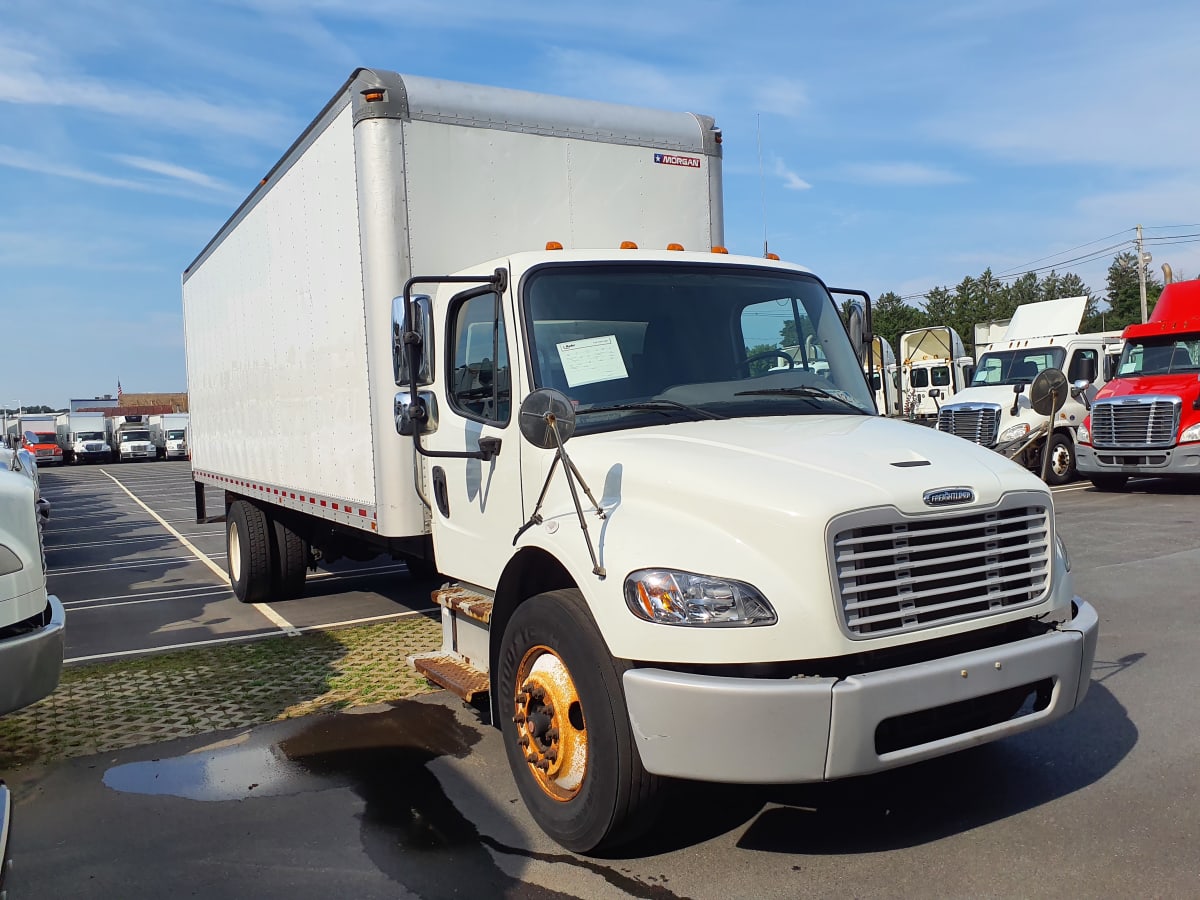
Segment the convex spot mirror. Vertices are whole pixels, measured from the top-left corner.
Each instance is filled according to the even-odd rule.
[[[575,411],[570,399],[558,390],[544,388],[531,392],[521,404],[518,415],[519,430],[524,438],[533,445],[541,449],[557,448],[559,441],[565,443],[574,432],[576,423]],[[554,432],[556,428],[558,433],[557,441]]]
[[[392,347],[394,383],[402,387],[410,385],[412,358],[416,359],[418,387],[432,385],[434,378],[434,332],[432,326],[432,298],[428,295],[415,295],[411,298],[409,326],[418,339],[415,343],[405,342],[405,305],[403,296],[395,297],[392,302]]]
[[[1062,407],[1068,397],[1068,384],[1065,374],[1057,369],[1045,369],[1035,378],[1030,386],[1030,404],[1036,413],[1043,416],[1052,416]]]

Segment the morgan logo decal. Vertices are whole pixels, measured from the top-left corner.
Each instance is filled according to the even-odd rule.
[[[654,162],[657,164],[679,166],[691,168],[700,168],[702,162],[699,158],[674,154],[660,153],[654,153]]]
[[[936,507],[969,503],[975,501],[975,495],[973,489],[962,487],[954,487],[929,490],[924,493],[923,498],[925,504]]]

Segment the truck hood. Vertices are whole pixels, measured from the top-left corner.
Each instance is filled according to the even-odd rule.
[[[927,490],[964,485],[975,490],[977,506],[995,502],[1006,489],[1045,489],[1041,482],[1015,464],[983,448],[928,427],[874,416],[795,416],[684,423],[578,437],[567,450],[585,473],[607,470],[614,460],[621,463],[623,492],[649,493],[667,503],[694,504],[699,500],[712,515],[735,506],[777,511],[785,515],[824,518],[850,510],[888,504],[913,515],[931,512],[922,497]]]
[[[1097,396],[1097,400],[1109,398],[1153,394],[1176,395],[1186,402],[1196,397],[1200,384],[1195,373],[1181,374],[1116,378],[1106,384]]]

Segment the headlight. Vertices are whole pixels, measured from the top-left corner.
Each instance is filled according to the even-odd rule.
[[[1076,435],[1077,443],[1088,445],[1091,445],[1091,438],[1089,430],[1085,424],[1081,424],[1077,429]]]
[[[1189,442],[1200,441],[1200,423],[1190,426],[1181,433],[1180,438],[1180,443]]]
[[[624,595],[630,610],[638,617],[651,622],[673,625],[751,626],[774,624],[778,618],[767,600],[753,587],[743,582],[672,570],[642,569],[629,574],[624,584]]]
[[[999,437],[1000,442],[1014,441],[1026,435],[1030,430],[1030,426],[1026,423],[1020,423],[1011,426],[1002,433]]]
[[[1056,532],[1055,539],[1056,547],[1063,560],[1066,571],[1071,572],[1071,564],[1069,555],[1065,543],[1060,536]]]
[[[23,568],[23,564],[20,558],[6,545],[0,544],[0,577],[8,575],[19,571]]]

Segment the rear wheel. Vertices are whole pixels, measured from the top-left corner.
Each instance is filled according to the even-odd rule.
[[[577,852],[598,852],[628,842],[652,825],[663,780],[644,771],[631,731],[620,677],[630,664],[611,658],[578,590],[558,590],[536,596],[519,606],[506,627],[499,656],[497,707],[508,760],[522,797],[541,828],[562,846]]]
[[[1110,492],[1121,491],[1126,487],[1127,481],[1127,476],[1121,475],[1092,475],[1090,479],[1094,487],[1099,491]]]
[[[264,511],[246,500],[236,500],[230,505],[227,516],[227,562],[231,586],[238,600],[244,603],[260,603],[269,599],[272,583],[271,570],[270,523]]]
[[[273,520],[271,524],[272,528],[272,557],[271,561],[272,581],[272,600],[289,600],[300,596],[304,590],[308,561],[308,548],[304,539],[281,521]]]

